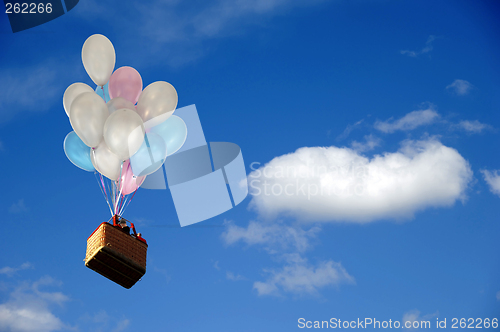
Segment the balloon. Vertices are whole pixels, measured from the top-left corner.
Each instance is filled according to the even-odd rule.
[[[70,121],[73,128],[77,135],[81,138],[84,143],[90,147],[97,147],[102,140],[104,124],[109,115],[109,112],[103,100],[94,92],[85,92],[76,97],[71,105],[70,114]]]
[[[147,176],[142,176],[138,177],[134,176],[132,170],[129,159],[123,162],[122,173],[120,185],[120,189],[123,195],[127,195],[132,193],[137,190],[144,181]]]
[[[103,140],[96,148],[92,149],[90,154],[92,163],[96,170],[103,175],[113,181],[117,181],[120,176],[122,162],[120,158],[111,152],[108,147]]]
[[[115,50],[112,44],[108,38],[99,34],[94,34],[87,39],[84,44],[82,50],[82,61],[86,71],[96,85],[103,86],[108,82],[114,68],[116,59]]]
[[[107,102],[107,106],[110,114],[116,111],[117,110],[125,108],[128,109],[136,111],[135,110],[135,106],[129,101],[121,97],[116,97]]]
[[[104,139],[110,150],[118,156],[122,160],[130,159],[130,156],[137,152],[143,142],[145,131],[141,117],[134,111],[129,109],[128,109],[120,109],[110,114],[104,125]]]
[[[177,93],[175,89],[170,83],[159,81],[148,85],[140,95],[137,106],[137,113],[142,117],[146,129],[154,127],[167,119],[174,111],[177,105],[178,99]]]
[[[70,107],[75,98],[82,93],[87,92],[92,92],[94,91],[91,87],[86,84],[82,83],[73,83],[66,89],[64,94],[63,97],[63,106],[65,111],[69,118],[70,108]]]
[[[108,84],[110,83],[106,83],[103,87],[99,86],[96,87],[95,91],[105,102],[109,102],[111,99],[109,95]]]
[[[130,158],[130,162],[134,175],[138,176],[142,176],[150,174],[154,172],[160,168],[164,162],[167,155],[167,149],[166,144],[162,137],[153,133],[147,133],[143,143],[138,151]]]
[[[164,140],[166,144],[168,155],[171,155],[176,152],[182,147],[186,140],[187,136],[187,127],[184,121],[179,117],[175,115],[171,115],[167,120],[160,124],[152,128],[151,128],[150,132],[160,135]]]
[[[117,69],[111,76],[109,80],[109,94],[111,98],[122,97],[129,101],[133,104],[136,104],[142,91],[143,84],[142,79],[138,71],[131,67],[125,66]]]
[[[90,157],[90,149],[78,136],[73,130],[72,132],[68,133],[64,140],[63,147],[65,153],[68,159],[76,166],[86,171],[94,172],[95,170]]]

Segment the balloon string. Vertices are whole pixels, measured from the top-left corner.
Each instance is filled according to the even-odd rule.
[[[107,103],[104,89],[104,86],[101,86],[102,91],[103,95],[103,100],[104,98],[105,103]]]
[[[118,208],[117,206],[118,215],[121,215],[121,208],[123,204],[124,199],[123,196],[124,195],[120,196],[119,200],[118,201]]]
[[[116,185],[114,181],[111,181],[112,193],[112,203],[114,208],[115,204],[115,197],[116,189],[115,191]]]
[[[111,194],[112,192],[112,188],[110,182],[112,181],[105,181],[104,184],[105,182],[107,192],[109,192],[109,200],[111,206],[112,198]]]
[[[119,209],[120,215],[122,214],[123,208],[128,199],[128,197],[124,196],[122,196],[122,198]]]
[[[106,189],[103,179],[101,174],[99,173],[100,180],[102,188],[103,188],[104,194],[106,201],[108,204],[109,207],[109,200]]]
[[[120,215],[123,211],[123,208],[128,199],[128,197],[125,197],[122,202],[122,203],[120,207]]]
[[[122,198],[121,196],[122,196],[123,183],[122,179],[123,165],[123,160],[121,163],[120,169],[120,173],[119,182],[116,184],[120,186],[120,189],[118,193],[118,186],[117,189],[118,195],[116,196],[115,211],[115,215],[117,211],[118,213],[118,207]]]
[[[107,196],[106,189],[102,180],[102,177],[100,182],[99,179],[97,176],[97,172],[98,174],[97,170],[94,174],[95,174],[98,185],[103,195],[110,210],[111,215],[113,215],[113,213]],[[99,172],[99,176],[103,176],[100,174]],[[102,188],[101,186],[102,183]]]
[[[128,202],[124,207],[122,212],[124,212],[126,209],[130,204],[136,193],[138,189],[138,187],[134,192],[132,196]]]
[[[107,196],[107,191],[110,191],[105,189],[107,189],[103,178],[102,174],[99,173],[100,179],[101,179],[101,183],[103,187],[106,201],[110,210],[112,216],[113,214],[112,209],[110,204],[108,194]]]
[[[102,194],[106,201],[107,203],[107,199],[104,192],[102,187],[101,186],[100,181],[97,175],[98,172],[96,171],[95,170],[94,174],[96,178],[96,180],[100,189]]]

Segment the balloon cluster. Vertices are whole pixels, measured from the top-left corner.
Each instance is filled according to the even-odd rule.
[[[181,148],[187,136],[187,129],[183,120],[173,114],[178,102],[177,92],[171,84],[161,81],[152,83],[143,90],[142,78],[137,70],[129,66],[120,67],[113,72],[116,59],[115,50],[109,39],[102,35],[96,34],[89,37],[85,42],[82,49],[82,61],[86,71],[97,86],[95,90],[85,83],[74,83],[67,88],[63,97],[63,106],[74,130],[67,135],[63,144],[66,155],[73,164],[87,171],[93,172],[97,171],[112,214],[120,214],[122,199],[127,195],[134,193],[142,183],[147,175],[153,173],[161,167],[167,157]],[[106,188],[102,177],[110,179],[112,184]],[[113,193],[110,203],[106,189]]]

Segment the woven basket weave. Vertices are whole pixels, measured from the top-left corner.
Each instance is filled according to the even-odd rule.
[[[109,279],[128,289],[132,287],[146,272],[146,267],[147,245],[108,223],[104,221],[87,240],[87,248],[85,261],[85,265],[89,268]]]

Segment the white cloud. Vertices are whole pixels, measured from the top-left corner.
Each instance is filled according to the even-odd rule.
[[[268,251],[273,253],[277,250],[291,250],[303,252],[310,248],[310,240],[316,237],[320,230],[320,227],[313,227],[308,230],[306,230],[277,223],[270,223],[264,224],[259,222],[251,221],[247,228],[242,227],[229,223],[226,230],[221,236],[227,245],[231,245],[241,240],[248,245],[264,245]]]
[[[342,140],[348,137],[351,132],[357,127],[363,123],[364,119],[361,120],[352,125],[348,125],[341,135],[340,135],[335,139],[338,141]]]
[[[0,329],[7,329],[10,331],[30,331],[39,332],[60,330],[64,325],[59,318],[55,316],[47,309],[43,303],[38,303],[34,300],[29,303],[29,304],[21,306],[12,303],[2,304],[0,306]]]
[[[230,33],[227,29],[231,25],[244,23],[241,20],[250,16],[276,14],[284,9],[310,5],[321,1],[291,0],[243,0],[239,1],[225,0],[210,2],[207,6],[199,6],[195,12],[190,12],[189,15],[175,18],[174,15],[180,12],[174,12],[180,3],[176,1],[157,1],[155,6],[145,6],[141,7],[142,18],[146,24],[143,30],[144,35],[152,35],[158,41],[162,42],[181,39],[186,39],[194,37],[212,37]],[[163,26],[166,33],[161,34],[159,28]],[[164,14],[167,14],[170,19],[165,21]],[[156,21],[155,17],[163,18]]]
[[[434,138],[420,141],[404,141],[397,152],[387,152],[369,159],[348,148],[326,147],[305,147],[289,154],[277,157],[258,169],[252,164],[253,171],[249,176],[250,192],[253,196],[251,204],[260,214],[269,217],[274,217],[280,214],[289,215],[307,221],[340,221],[365,222],[387,218],[411,218],[416,211],[432,207],[445,207],[453,205],[457,199],[465,199],[465,191],[473,175],[470,165],[455,149],[445,146]],[[259,235],[247,240],[258,242]]]
[[[166,61],[172,66],[179,66],[197,59],[204,55],[207,48],[203,43],[207,40],[245,33],[246,28],[250,26],[261,25],[267,18],[286,13],[291,9],[314,5],[326,0],[242,0],[236,1],[230,0],[202,1],[190,6],[186,6],[186,2],[175,0],[160,0],[145,2],[137,2],[133,5],[133,10],[123,5],[121,1],[113,0],[104,2],[96,0],[87,0],[80,3],[76,9],[78,14],[83,18],[95,24],[103,25],[103,20],[113,28],[122,31],[127,38],[126,42],[141,46],[141,50],[148,49],[147,57],[142,56],[134,61],[142,61],[146,66],[151,60],[151,56],[158,54],[159,60]],[[123,44],[123,40],[111,41],[117,44]],[[112,16],[108,15],[109,12],[114,12]]]
[[[128,319],[123,319],[119,321],[116,326],[112,331],[113,332],[118,332],[123,331],[129,326],[130,322],[130,320]]]
[[[85,321],[89,321],[93,323],[100,324],[104,324],[108,322],[110,318],[106,311],[104,310],[102,310],[93,315],[89,315],[87,314],[82,317]]]
[[[240,242],[250,245],[262,246],[276,260],[286,262],[279,269],[263,269],[268,278],[263,281],[255,281],[253,287],[259,295],[269,295],[280,296],[285,293],[318,295],[320,289],[331,286],[354,283],[354,278],[349,275],[342,265],[331,260],[321,262],[315,265],[310,264],[303,255],[305,251],[312,248],[311,240],[315,238],[321,229],[315,225],[308,230],[304,230],[297,226],[289,226],[279,222],[273,224],[251,221],[246,228],[229,223],[222,237],[226,244],[230,245]],[[244,280],[240,277],[228,272],[226,276],[228,280]]]
[[[382,140],[370,134],[371,135],[366,135],[364,136],[365,142],[361,142],[353,141],[351,143],[351,148],[356,151],[361,152],[359,153],[370,151],[374,149],[379,146],[380,146]]]
[[[17,272],[23,270],[33,268],[32,264],[28,262],[24,263],[20,266],[16,268],[8,267],[8,266],[1,268],[0,269],[0,274],[4,274],[8,276],[12,276],[13,275]]]
[[[472,121],[466,120],[464,120],[453,126],[463,130],[464,130],[469,133],[480,133],[484,130],[487,129],[491,129],[491,126],[481,123],[477,120]]]
[[[213,266],[216,270],[220,270],[219,263],[219,261],[215,261],[213,265]]]
[[[4,107],[0,108],[0,123],[10,120],[13,116],[20,112],[26,111],[37,112],[48,110],[59,95],[62,101],[62,92],[60,89],[57,72],[53,70],[54,66],[49,66],[47,62],[34,67],[1,69],[0,74],[0,97]]]
[[[164,276],[164,280],[167,284],[168,283],[171,281],[171,277],[169,273],[168,273],[166,269],[158,268],[159,267],[154,267],[154,271],[159,273]]]
[[[430,35],[427,40],[425,46],[422,50],[418,51],[402,50],[401,49],[400,54],[407,55],[411,57],[416,57],[422,54],[425,54],[430,52],[433,50],[433,46],[432,44],[433,42],[436,38],[436,36]]]
[[[6,330],[14,332],[28,332],[32,331],[41,332],[57,331],[67,327],[62,321],[51,312],[50,307],[53,304],[61,305],[68,300],[68,297],[60,292],[48,292],[39,290],[40,286],[50,286],[59,284],[55,280],[49,277],[44,277],[39,280],[31,284],[24,282],[11,293],[8,301],[4,303],[0,304],[0,330]]]
[[[489,186],[491,192],[495,194],[496,195],[500,196],[500,173],[499,175],[500,170],[495,170],[491,171],[485,170],[480,170],[483,175],[485,180]]]
[[[336,286],[342,284],[351,284],[355,283],[354,278],[350,276],[341,264],[333,261],[327,261],[321,262],[315,266],[309,265],[305,259],[286,265],[278,270],[268,270],[269,278],[263,282],[258,281],[254,283],[253,288],[257,290],[258,295],[281,295],[282,292],[289,292],[297,294],[306,294],[317,295],[320,289],[329,286]]]
[[[438,312],[431,314],[421,316],[421,311],[414,309],[404,313],[402,320],[403,323],[402,326],[409,330],[415,330],[420,328],[424,329],[429,327],[434,326],[435,322],[430,320],[433,318],[438,316]],[[408,324],[409,328],[406,328],[406,324]],[[430,326],[429,323],[430,322]]]
[[[24,202],[24,199],[19,199],[17,203],[12,204],[9,209],[9,213],[16,214],[17,214],[29,211]]]
[[[420,311],[415,309],[413,310],[411,310],[405,313],[404,314],[402,320],[403,322],[410,321],[408,322],[413,322],[418,320],[420,315]]]
[[[496,298],[499,302],[500,300],[500,292],[499,290],[496,294]]]
[[[460,96],[468,94],[473,87],[473,85],[469,82],[465,80],[457,79],[445,88],[450,91]]]
[[[229,280],[233,281],[246,280],[246,278],[238,274],[234,274],[234,273],[230,271],[226,271],[226,278]]]
[[[375,121],[374,128],[385,133],[392,133],[396,131],[405,131],[412,130],[418,127],[423,125],[427,125],[432,123],[439,118],[439,114],[433,110],[432,106],[425,110],[419,110],[411,112],[407,114],[403,117],[392,122],[392,118],[385,121]]]
[[[57,286],[61,286],[62,283],[48,276],[46,276],[41,278],[37,281],[32,284],[32,289],[35,294],[42,299],[50,303],[55,303],[61,305],[70,299],[67,296],[60,292],[44,292],[39,290],[40,286],[50,286],[54,285]]]
[[[96,313],[91,315],[87,313],[83,314],[79,319],[79,325],[76,330],[99,332],[109,331],[116,332],[124,331],[130,326],[131,320],[122,316],[120,317],[110,316],[105,310],[101,310]]]

